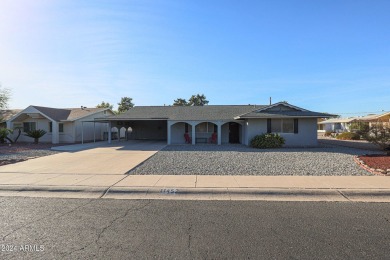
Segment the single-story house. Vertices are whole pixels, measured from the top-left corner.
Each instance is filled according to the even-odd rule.
[[[390,125],[390,112],[386,112],[378,115],[376,114],[369,115],[362,117],[361,117],[356,120],[363,122],[368,122],[370,126],[373,124],[380,122],[385,124],[386,125]]]
[[[16,114],[7,120],[7,128],[11,129],[22,128],[22,134],[19,138],[19,141],[24,142],[31,142],[33,139],[24,135],[28,131],[41,129],[47,132],[44,136],[40,138],[40,142],[50,142],[54,144],[61,143],[72,143],[85,141],[102,140],[104,139],[104,132],[108,133],[107,124],[95,123],[94,118],[102,118],[114,115],[113,111],[107,108],[89,108],[85,107],[75,108],[55,108],[36,106],[30,106]]]
[[[320,129],[327,132],[345,132],[350,131],[351,123],[355,122],[357,118],[353,117],[349,117],[351,118],[332,118],[324,121],[318,122],[319,128]]]
[[[351,124],[355,122],[364,123],[371,125],[376,123],[381,122],[385,124],[390,125],[390,112],[386,112],[382,114],[372,114],[365,116],[360,117],[338,118],[333,118],[326,120],[318,122],[319,129],[324,131],[335,132],[346,132],[353,131],[353,129],[351,129]]]
[[[96,122],[108,123],[110,128],[115,128],[121,131],[125,130],[127,134],[127,139],[162,140],[170,144],[181,144],[215,143],[219,145],[226,143],[238,143],[249,145],[251,139],[256,135],[263,133],[278,133],[286,139],[286,146],[317,146],[317,119],[335,116],[330,114],[314,112],[283,102],[270,105],[216,105],[194,106],[137,106],[122,114],[95,119]],[[111,130],[107,141],[111,142]]]

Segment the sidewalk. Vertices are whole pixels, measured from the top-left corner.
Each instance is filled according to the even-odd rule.
[[[93,175],[79,174],[35,174],[13,173],[0,173],[0,196],[52,197],[69,198],[138,199],[162,199],[185,200],[259,200],[282,201],[333,201],[346,202],[350,201],[369,202],[390,202],[390,178],[386,176],[215,176],[193,175],[180,176],[176,175],[134,175],[112,174],[108,175],[100,174]]]

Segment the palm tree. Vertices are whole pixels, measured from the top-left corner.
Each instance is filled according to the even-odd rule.
[[[26,133],[25,135],[29,137],[34,138],[34,143],[38,145],[39,139],[40,138],[46,134],[47,132],[44,130],[39,129],[37,130],[33,130]]]

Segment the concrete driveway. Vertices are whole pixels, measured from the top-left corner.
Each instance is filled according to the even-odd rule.
[[[18,163],[0,167],[0,173],[46,174],[89,175],[95,175],[99,174],[106,175],[123,175],[144,161],[166,146],[166,142],[146,141],[124,141],[122,142],[114,142],[111,144],[104,142],[72,145],[57,147],[55,149],[64,152],[53,155],[42,157]]]

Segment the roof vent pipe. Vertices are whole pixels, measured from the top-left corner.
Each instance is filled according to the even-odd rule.
[[[269,100],[269,105],[272,105],[272,97],[270,97]]]

